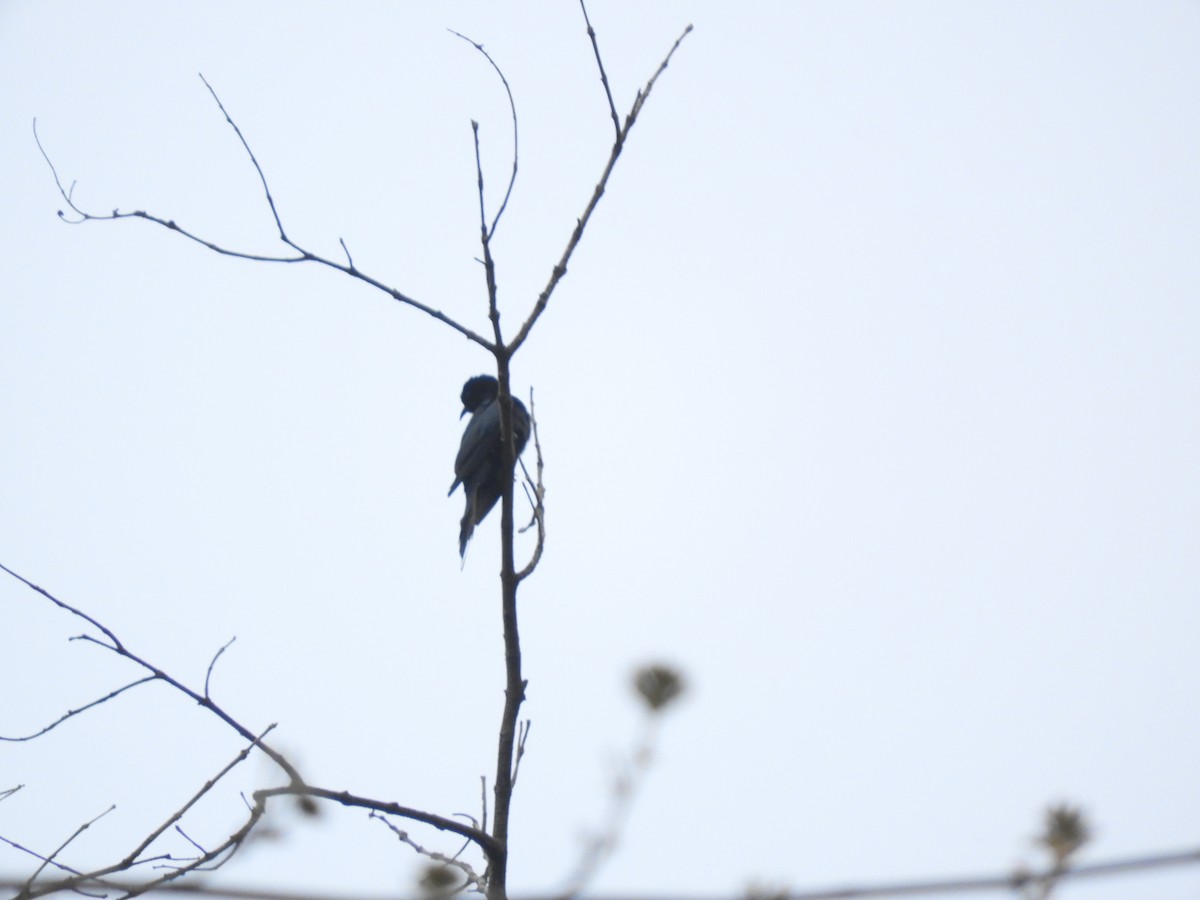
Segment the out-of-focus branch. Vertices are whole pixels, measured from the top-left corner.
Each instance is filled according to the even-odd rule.
[[[1027,885],[1051,879],[1058,881],[1095,878],[1188,865],[1200,864],[1200,848],[1185,851],[1133,857],[1036,873],[1024,871],[1007,874],[929,880],[784,893],[780,900],[856,900],[860,898],[896,897],[951,893],[1011,891],[1020,890]]]
[[[774,900],[849,900],[958,893],[1008,893],[1021,887],[1026,880],[1042,876],[1023,874],[906,882],[797,892],[776,892],[769,895]],[[1200,864],[1200,848],[1184,851],[1126,858],[1106,862],[1068,868],[1059,877],[1091,879]],[[153,894],[172,894],[196,897],[226,898],[230,900],[373,900],[361,894],[333,895],[327,892],[319,894],[209,885],[164,884],[153,888]],[[126,897],[133,896],[138,886],[108,879],[105,883],[106,888],[124,891]],[[74,890],[74,879],[62,879],[41,885],[56,890]],[[0,890],[19,890],[23,881],[0,878]],[[558,900],[558,895],[527,895],[515,900]],[[680,900],[679,896],[643,894],[644,900]],[[626,900],[621,898],[590,895],[591,900]],[[376,896],[374,900],[392,900],[394,894]],[[723,900],[715,894],[709,900]],[[732,897],[728,900],[746,900]]]
[[[383,815],[371,811],[370,818],[377,819],[385,824],[401,842],[439,866],[454,869],[462,873],[465,882],[457,886],[456,892],[468,889],[472,889],[482,892],[485,886],[485,879],[469,864],[455,856],[449,856],[423,846],[412,839],[408,832],[400,828]]]
[[[609,806],[600,828],[586,837],[581,857],[558,900],[574,900],[589,884],[616,848],[632,805],[653,762],[658,739],[661,716],[685,691],[685,681],[681,673],[672,666],[656,664],[641,667],[634,673],[633,686],[644,706],[645,715],[640,735],[627,759],[618,764],[609,795]]]

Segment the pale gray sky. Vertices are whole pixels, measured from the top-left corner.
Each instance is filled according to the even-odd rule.
[[[521,597],[532,732],[515,803],[512,891],[552,891],[568,874],[639,721],[626,681],[636,663],[665,658],[686,670],[693,690],[665,723],[655,767],[597,892],[731,893],[753,880],[794,887],[1002,871],[1038,858],[1029,841],[1050,801],[1083,804],[1098,832],[1085,861],[1198,845],[1200,481],[1200,5],[1181,2],[592,2],[591,12],[622,109],[689,21],[696,27],[659,83],[567,277],[514,369],[519,387],[534,386],[546,460],[550,532],[544,563]],[[102,619],[137,651],[197,685],[217,647],[237,635],[213,676],[214,695],[252,728],[278,722],[275,741],[315,783],[450,813],[478,813],[481,774],[491,775],[502,688],[495,516],[477,534],[462,572],[455,547],[461,499],[445,499],[460,432],[458,390],[489,358],[438,323],[334,272],[227,260],[141,221],[65,226],[30,121],[86,209],[148,209],[233,248],[274,252],[273,227],[251,166],[196,75],[209,78],[257,151],[292,236],[331,257],[344,237],[360,268],[477,329],[486,328],[470,119],[480,120],[490,204],[498,201],[510,163],[509,109],[490,67],[446,27],[483,42],[509,77],[521,117],[521,175],[496,248],[505,325],[513,329],[546,281],[607,157],[612,128],[575,4],[8,2],[0,4],[0,150],[7,186],[0,228],[7,283],[0,309],[0,561]],[[115,801],[119,808],[71,847],[79,867],[121,854],[241,748],[221,723],[156,686],[127,696],[31,745],[0,745],[0,787],[27,786],[0,805],[0,834],[45,849]],[[68,638],[82,628],[15,582],[3,579],[0,733],[28,731],[134,676],[129,666]],[[220,878],[312,890],[382,892],[408,886],[414,857],[362,812],[330,809],[318,823],[281,818],[284,840],[254,847]],[[252,763],[199,810],[188,834],[211,845],[242,821],[238,791],[275,780],[267,764]],[[1062,889],[1066,899],[1195,898],[1200,869]],[[0,849],[0,874],[29,871],[17,853]]]

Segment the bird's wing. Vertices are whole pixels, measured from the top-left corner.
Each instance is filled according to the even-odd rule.
[[[457,481],[466,481],[470,477],[482,475],[481,469],[487,465],[498,443],[500,424],[498,403],[490,402],[473,414],[464,431],[454,468]]]
[[[513,411],[513,427],[515,442],[515,456],[520,457],[531,433],[531,421],[527,409],[519,399],[514,398]]]

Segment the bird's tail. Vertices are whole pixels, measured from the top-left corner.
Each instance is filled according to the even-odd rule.
[[[474,506],[472,499],[468,493],[466,509],[460,524],[460,535],[459,539],[460,553],[460,558],[465,558],[465,552],[468,543],[473,534],[476,522]]]

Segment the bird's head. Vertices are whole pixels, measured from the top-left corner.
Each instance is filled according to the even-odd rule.
[[[467,380],[462,388],[461,397],[463,408],[460,419],[468,413],[473,413],[489,403],[495,400],[498,395],[498,383],[495,377],[488,375],[478,375]]]

